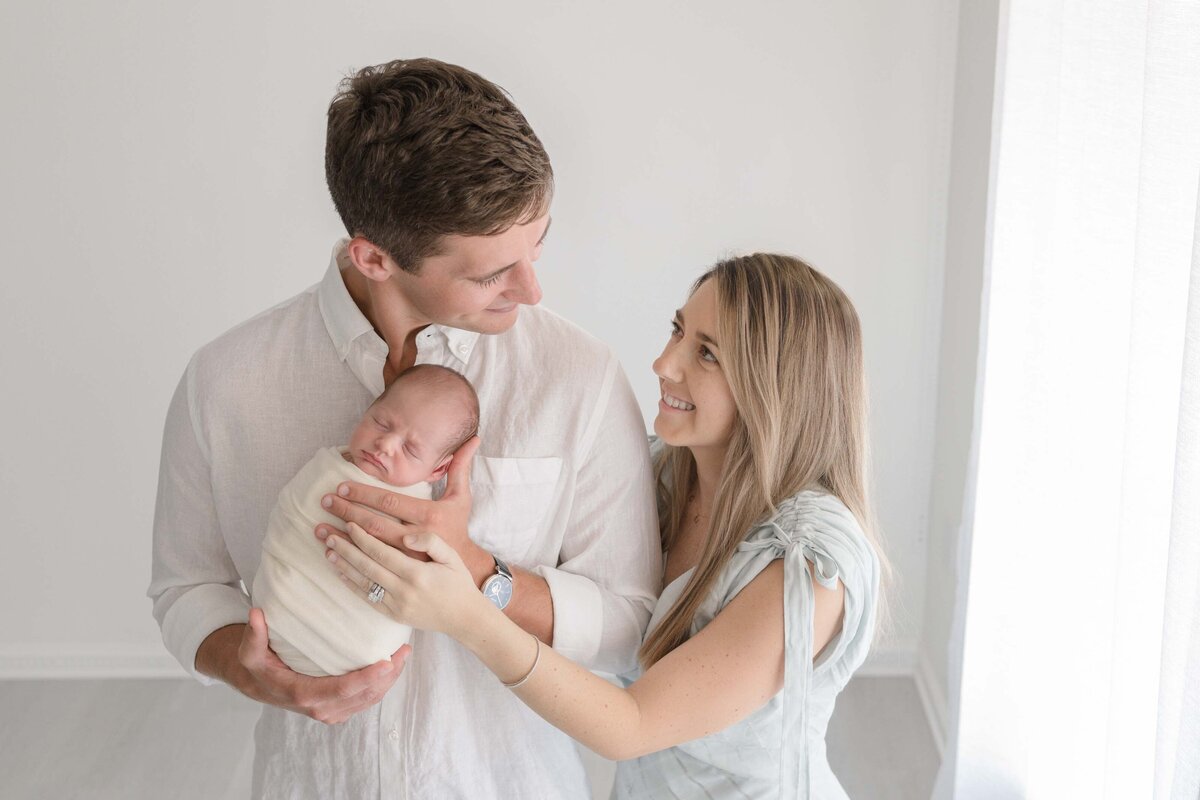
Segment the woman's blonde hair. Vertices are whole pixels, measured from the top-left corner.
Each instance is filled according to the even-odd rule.
[[[783,255],[760,253],[723,261],[698,278],[691,291],[713,280],[717,301],[716,337],[720,347],[721,366],[738,411],[710,513],[709,528],[695,569],[678,600],[643,645],[638,656],[647,668],[687,639],[698,608],[749,529],[776,511],[779,503],[804,489],[821,489],[839,498],[856,517],[881,561],[881,591],[892,573],[879,539],[868,495],[868,418],[860,323],[851,302],[835,283],[799,259]],[[696,465],[689,448],[666,446],[655,464],[663,548],[669,550],[682,528],[686,501],[696,489]],[[876,631],[884,629],[885,603],[879,603]]]

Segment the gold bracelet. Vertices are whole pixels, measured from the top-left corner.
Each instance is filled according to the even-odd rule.
[[[521,686],[530,678],[536,669],[540,660],[541,643],[539,637],[533,636],[537,645],[537,651],[533,664],[528,672],[524,677],[513,683],[501,682],[506,688],[513,689]]]

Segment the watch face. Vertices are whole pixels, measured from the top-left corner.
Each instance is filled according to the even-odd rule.
[[[510,600],[512,595],[512,581],[503,575],[494,575],[488,579],[483,588],[483,594],[495,604],[499,609],[504,609]]]

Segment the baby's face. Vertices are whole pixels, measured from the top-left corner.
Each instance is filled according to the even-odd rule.
[[[434,482],[442,476],[452,456],[443,452],[461,424],[462,414],[458,403],[437,402],[437,394],[415,386],[412,391],[400,390],[370,407],[351,436],[348,454],[353,462],[366,473],[397,487],[409,486],[423,481]]]

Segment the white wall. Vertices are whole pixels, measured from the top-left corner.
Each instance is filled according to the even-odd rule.
[[[8,4],[0,14],[0,85],[5,133],[0,151],[0,227],[7,260],[0,310],[4,375],[0,495],[9,530],[0,591],[0,674],[152,672],[164,659],[145,593],[160,436],[168,399],[190,353],[226,328],[319,280],[339,224],[322,182],[324,111],[340,77],[350,69],[399,57],[429,55],[470,66],[508,89],[541,135],[558,175],[554,230],[540,266],[547,304],[613,344],[648,414],[657,396],[649,365],[690,280],[710,262],[731,252],[774,248],[804,256],[847,288],[864,322],[872,402],[879,511],[902,585],[897,635],[881,649],[880,664],[906,667],[915,653],[922,619],[936,382],[955,13],[955,0],[805,4],[700,2],[647,4],[469,3],[404,7],[396,3],[155,3],[140,0],[122,4]]]
[[[974,494],[969,478],[976,422],[978,355],[980,351],[984,261],[987,230],[994,91],[1000,0],[963,3],[959,17],[953,117],[953,131],[945,242],[945,257],[937,395],[937,419],[930,501],[927,573],[924,591],[924,617],[918,657],[918,680],[940,747],[949,733],[959,670],[961,666],[961,633],[953,630],[955,603],[965,602],[967,553],[960,548],[966,522],[964,506]]]

